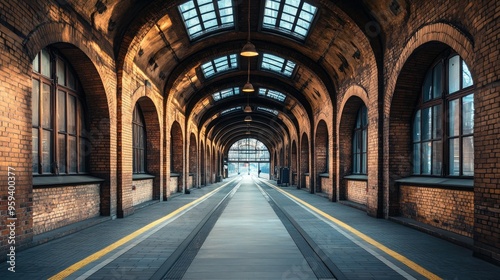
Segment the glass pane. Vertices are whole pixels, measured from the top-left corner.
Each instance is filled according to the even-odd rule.
[[[76,110],[76,99],[74,96],[70,95],[69,94],[68,103],[68,117],[67,122],[68,128],[68,132],[72,134],[76,134],[76,115],[77,111]]]
[[[37,80],[33,80],[32,93],[32,125],[35,126],[39,126],[39,112],[40,92],[40,82]]]
[[[139,172],[144,173],[145,169],[144,160],[145,159],[144,150],[140,150],[139,161],[140,159],[139,164]]]
[[[52,133],[51,131],[43,130],[42,135],[42,172],[45,173],[51,173],[52,157]]]
[[[472,75],[471,74],[468,67],[464,61],[462,61],[462,87],[465,88],[473,85]]]
[[[427,107],[429,108],[424,108],[422,111],[422,117],[421,115],[422,121],[422,140],[427,140],[431,139],[432,131],[432,113],[431,108],[433,107]]]
[[[86,166],[86,156],[87,156],[89,152],[87,146],[87,142],[85,138],[80,138],[80,145],[79,164],[79,171],[81,172],[85,172],[87,171]]]
[[[441,138],[442,134],[442,105],[437,105],[432,107],[433,109],[433,124],[432,135],[433,139],[437,139]]]
[[[57,80],[58,84],[62,85],[66,85],[66,78],[65,69],[65,65],[64,61],[60,58],[57,58],[56,66],[56,70]]]
[[[422,111],[418,110],[415,115],[415,117],[413,125],[413,142],[417,142],[421,140],[421,112]]]
[[[42,89],[42,127],[47,128],[52,128],[52,97],[50,89],[50,85],[46,84],[43,84]]]
[[[421,163],[420,158],[421,153],[420,152],[420,143],[417,143],[413,145],[413,174],[420,174],[420,167]]]
[[[63,90],[58,92],[57,107],[58,107],[57,114],[58,130],[61,131],[66,131],[66,94]]]
[[[78,122],[80,125],[80,136],[85,137],[87,136],[86,126],[85,115],[84,109],[82,104],[80,103],[82,102],[78,102],[78,108],[79,118]]]
[[[37,54],[32,63],[33,65],[33,72],[35,72],[39,73],[40,71],[39,55],[40,54]]]
[[[69,70],[68,73],[68,79],[67,77],[68,82],[67,86],[72,89],[76,90],[76,78],[71,70]]]
[[[425,142],[427,143],[422,143],[422,174],[425,175],[430,175],[431,173],[431,164],[432,146],[432,142]]]
[[[432,174],[435,175],[442,175],[442,142],[440,141],[434,141],[432,146],[433,150],[432,161]]]
[[[38,156],[39,158],[39,133],[38,128],[33,128],[32,131],[32,165],[33,173],[35,173],[35,174],[39,172],[38,161],[39,161]]]
[[[66,148],[66,136],[63,134],[59,134],[58,137],[58,146],[59,158],[58,165],[59,167],[59,171],[62,175],[62,173],[66,173]]]
[[[45,76],[50,78],[50,56],[49,52],[47,50],[43,49],[41,53],[41,74]]]
[[[74,136],[68,136],[69,143],[68,141],[69,147],[69,172],[72,173],[76,173],[77,171],[77,163],[78,159],[77,154],[77,144],[76,137]]]
[[[356,130],[353,137],[353,153],[358,153],[360,152],[359,135],[359,130]]]
[[[362,170],[361,171],[362,174],[367,174],[367,155],[368,154],[364,153],[360,156],[362,156],[362,160],[360,161],[362,161],[361,166]]]
[[[463,135],[472,134],[474,131],[474,101],[473,94],[471,94],[464,97],[463,96],[462,103],[462,131]]]
[[[448,114],[449,116],[448,120],[449,128],[449,133],[448,131],[449,136],[458,136],[460,132],[459,133],[460,125],[460,117],[459,112],[460,114],[459,105],[459,99],[456,99],[449,102],[449,110]]]
[[[423,88],[423,102],[428,101],[432,99],[432,71],[428,71],[425,78]]]
[[[463,140],[463,175],[466,176],[473,176],[474,174],[474,144],[473,137],[471,136],[469,137],[464,137]]]
[[[442,96],[442,89],[443,91],[442,82],[442,63],[438,63],[434,68],[433,73],[433,98],[438,98]]]
[[[454,138],[456,139],[450,139],[449,142],[449,175],[460,175],[460,151],[459,138]]]
[[[362,142],[361,144],[362,148],[362,152],[365,153],[367,152],[367,129],[363,129],[362,132]]]
[[[457,55],[449,59],[448,66],[448,89],[450,94],[455,92],[459,90],[460,88],[460,57]]]

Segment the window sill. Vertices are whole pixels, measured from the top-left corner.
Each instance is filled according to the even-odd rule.
[[[154,179],[155,177],[155,176],[150,174],[144,173],[136,173],[135,175],[134,173],[132,178],[134,181],[137,180]]]
[[[100,183],[104,181],[104,179],[99,178],[88,175],[68,175],[66,176],[41,176],[33,177],[33,187],[49,187],[53,186],[53,187],[69,185],[74,185],[91,184]]]
[[[329,173],[321,173],[320,172],[319,177],[328,178],[329,178]]]
[[[470,190],[472,191],[474,187],[474,183],[473,179],[454,178],[432,177],[419,177],[416,176],[412,177],[406,177],[395,181],[400,185],[412,185],[432,187],[440,187],[453,189],[464,190]]]
[[[362,181],[366,181],[368,180],[368,176],[367,175],[359,174],[352,174],[354,175],[350,175],[344,176],[344,179],[351,180]]]
[[[170,177],[179,177],[182,175],[180,173],[176,173],[172,172],[171,174],[170,172]]]

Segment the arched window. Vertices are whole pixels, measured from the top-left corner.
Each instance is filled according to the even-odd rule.
[[[75,174],[87,172],[89,139],[88,141],[85,117],[85,104],[83,94],[77,77],[67,60],[60,55],[54,50],[47,48],[38,53],[33,61],[32,84],[32,139],[33,175],[48,174]]]
[[[358,111],[356,121],[356,125],[354,129],[353,142],[352,146],[353,150],[353,163],[352,174],[367,174],[367,129],[368,125],[367,120],[367,108],[363,105]]]
[[[146,160],[145,162],[146,154],[145,144],[146,140],[146,132],[145,128],[143,115],[139,105],[136,105],[134,109],[132,125],[133,127],[133,173],[146,173]]]
[[[474,151],[473,140],[474,114],[473,81],[469,70],[466,64],[459,55],[453,54],[440,59],[427,73],[422,89],[422,93],[413,123],[413,174],[418,175],[451,176],[474,176]]]

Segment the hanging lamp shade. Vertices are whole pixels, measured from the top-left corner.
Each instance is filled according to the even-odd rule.
[[[253,112],[252,111],[252,110],[251,106],[247,105],[244,107],[244,112],[247,113]]]
[[[241,56],[249,57],[258,56],[258,53],[256,49],[254,44],[253,44],[249,41],[247,41],[247,42],[243,47],[240,53]]]
[[[243,86],[242,91],[245,92],[254,92],[254,89],[252,84],[249,81]]]
[[[244,120],[246,122],[251,122],[252,120],[251,116],[246,116]]]

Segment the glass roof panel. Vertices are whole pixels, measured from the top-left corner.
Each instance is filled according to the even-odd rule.
[[[317,9],[316,7],[302,0],[265,0],[264,16],[262,24],[262,28],[270,31],[277,32],[296,38],[300,40],[304,40],[308,33],[312,22],[316,13]]]
[[[240,93],[240,89],[239,87],[235,87],[233,88],[229,88],[212,94],[214,101],[218,101],[222,99],[227,98]]]
[[[288,77],[291,77],[296,65],[295,63],[289,60],[270,54],[263,53],[263,57],[261,67],[262,69],[272,71]]]
[[[221,115],[227,114],[235,111],[241,110],[241,106],[237,106],[239,107],[235,107],[231,108],[221,111]]]
[[[270,113],[274,115],[278,115],[278,111],[276,110],[271,109],[264,107],[257,107],[257,111],[258,110]]]
[[[234,10],[233,1],[229,0],[190,0],[178,6],[179,11],[184,22],[186,29],[191,40],[195,39],[203,35],[216,32],[222,30],[226,30],[234,27]]]
[[[286,98],[286,95],[282,93],[277,91],[264,88],[259,88],[259,95],[265,96],[279,101],[283,103]]]
[[[230,54],[232,55],[228,55],[216,58],[201,65],[201,69],[205,77],[205,78],[209,78],[217,74],[227,71],[236,69],[238,66],[237,59],[237,55],[235,54]]]

